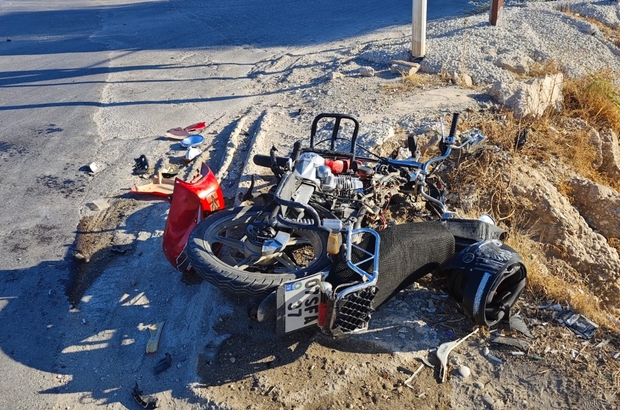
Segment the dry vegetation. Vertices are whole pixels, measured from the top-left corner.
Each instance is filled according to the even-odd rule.
[[[470,217],[485,211],[495,216],[511,233],[509,243],[525,257],[529,271],[529,296],[536,303],[543,303],[548,300],[570,304],[575,310],[586,315],[616,335],[620,334],[620,326],[612,319],[609,311],[603,306],[592,302],[598,299],[581,283],[588,280],[573,269],[547,257],[544,245],[532,239],[527,233],[527,213],[518,199],[514,197],[509,188],[519,164],[527,164],[537,168],[545,167],[553,169],[552,182],[560,192],[571,198],[571,190],[563,178],[570,173],[576,173],[593,181],[617,190],[620,189],[619,181],[610,179],[592,167],[595,151],[591,145],[590,129],[602,130],[607,129],[620,130],[620,103],[617,78],[607,71],[590,74],[584,78],[566,79],[564,91],[564,108],[561,113],[549,112],[541,118],[516,119],[511,112],[503,110],[470,115],[461,128],[477,127],[490,137],[489,145],[501,148],[501,150],[482,150],[462,161],[451,183],[453,187],[474,187],[478,202],[469,208]],[[536,71],[536,75],[555,70],[556,65],[551,64]],[[620,238],[608,238],[610,244],[620,251]],[[525,133],[528,141],[519,148],[516,140]]]

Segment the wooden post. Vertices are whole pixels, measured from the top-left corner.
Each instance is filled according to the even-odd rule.
[[[412,46],[411,53],[414,58],[421,58],[425,56],[426,52],[426,30],[427,8],[427,0],[413,0],[412,21]]]
[[[500,17],[502,8],[504,3],[504,0],[492,0],[491,8],[490,13],[490,17],[489,21],[492,26],[496,26]]]

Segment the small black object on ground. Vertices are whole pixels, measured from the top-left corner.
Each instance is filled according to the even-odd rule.
[[[142,397],[142,392],[138,385],[137,381],[132,391],[132,396],[137,403],[144,409],[155,409],[157,406],[157,399],[153,397],[149,396]]]

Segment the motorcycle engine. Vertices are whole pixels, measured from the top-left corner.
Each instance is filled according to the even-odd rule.
[[[315,153],[306,152],[301,155],[295,165],[295,172],[298,178],[303,181],[300,189],[309,182],[319,189],[314,189],[313,198],[323,206],[336,214],[339,218],[347,218],[356,211],[359,206],[359,200],[363,194],[364,188],[364,184],[358,175],[352,173],[342,174],[342,172],[348,168],[346,160],[327,160],[323,157]]]
[[[350,197],[361,191],[364,187],[362,182],[358,176],[353,174],[349,175],[335,175],[333,170],[342,170],[343,168],[340,162],[336,161],[327,161],[321,156],[315,153],[303,153],[300,157],[296,164],[295,169],[299,177],[313,182],[320,187],[323,192],[331,193],[341,197]]]

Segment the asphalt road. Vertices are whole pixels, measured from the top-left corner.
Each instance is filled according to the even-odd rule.
[[[134,406],[120,390],[132,385],[136,369],[151,362],[135,358],[142,348],[138,324],[154,322],[166,312],[187,318],[177,329],[204,334],[207,290],[197,289],[185,290],[183,296],[175,300],[175,290],[183,284],[146,284],[144,280],[128,293],[136,301],[150,289],[149,303],[127,305],[106,293],[114,284],[98,284],[87,292],[84,309],[72,312],[65,292],[71,280],[72,248],[79,220],[90,212],[85,203],[100,198],[111,199],[125,195],[131,180],[131,160],[147,149],[165,151],[167,142],[157,138],[163,130],[202,119],[207,112],[212,119],[243,109],[264,96],[242,94],[249,69],[258,61],[270,57],[273,48],[298,48],[340,39],[411,21],[410,1],[382,2],[273,0],[268,2],[175,0],[142,2],[127,0],[0,0],[0,237],[0,369],[0,409],[88,408],[106,404],[118,408]],[[147,268],[128,260],[115,266],[116,278],[131,278],[131,273],[173,274],[158,249],[166,206],[160,202],[146,206],[128,221],[124,234],[141,241],[136,252],[155,255]],[[466,2],[445,1],[429,3],[429,19],[463,11]],[[170,405],[190,408],[184,389],[171,389]],[[92,161],[101,165],[105,172],[92,177],[84,169]],[[180,349],[194,343],[179,336],[167,341]],[[228,65],[224,75],[208,71],[214,62]],[[201,306],[195,311],[187,307],[194,302]],[[152,380],[154,390],[166,390]]]

